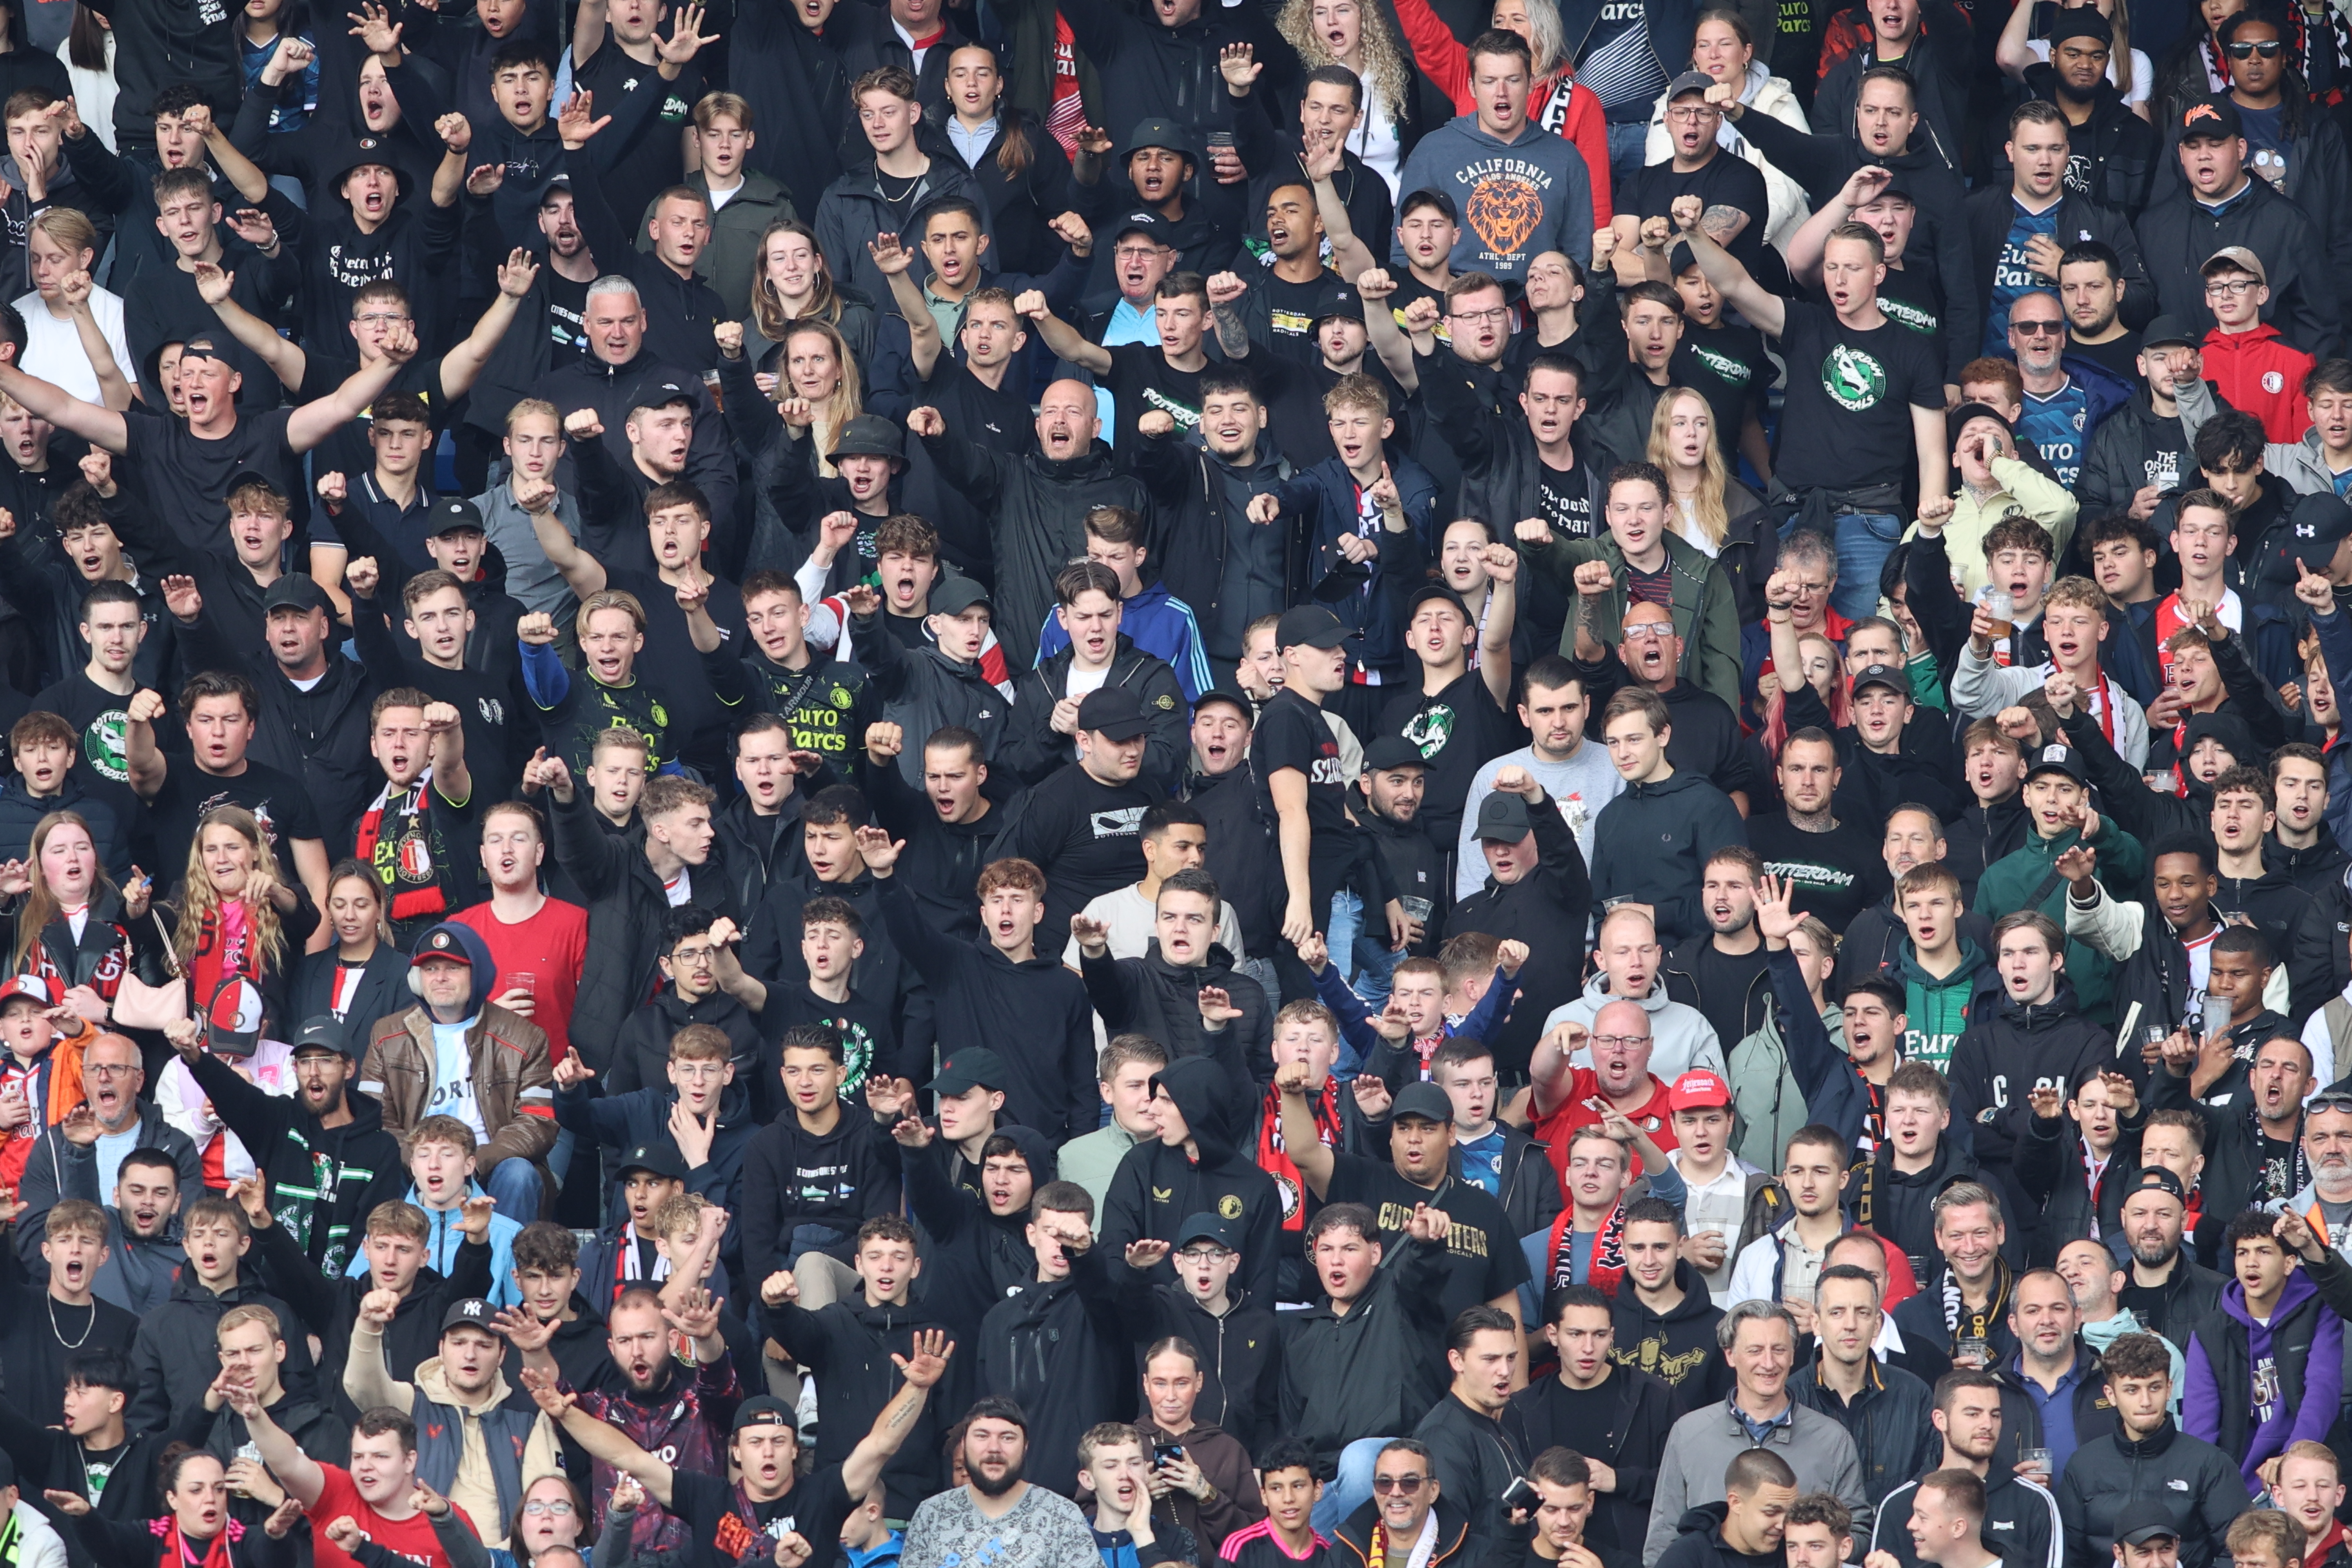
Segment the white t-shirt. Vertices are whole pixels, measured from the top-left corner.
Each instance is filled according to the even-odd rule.
[[[98,377],[71,318],[54,317],[37,291],[28,293],[13,301],[26,326],[26,345],[18,362],[27,373],[51,382],[85,402],[101,402]],[[127,342],[121,297],[103,288],[92,288],[91,310],[123,379],[136,386],[140,375]]]
[[[488,1142],[489,1134],[480,1114],[471,1077],[471,1063],[466,1037],[475,1020],[471,1019],[454,1025],[432,1025],[436,1049],[435,1083],[425,1109],[426,1114],[448,1114],[466,1123],[480,1142]]]

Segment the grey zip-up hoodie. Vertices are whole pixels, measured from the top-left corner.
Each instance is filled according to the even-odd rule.
[[[1461,232],[1450,261],[1455,271],[1484,271],[1510,284],[1523,280],[1528,261],[1538,253],[1556,249],[1588,266],[1594,224],[1589,174],[1578,146],[1566,138],[1527,122],[1515,141],[1506,142],[1481,128],[1475,113],[1463,115],[1423,137],[1407,159],[1398,185],[1401,190],[1437,189],[1448,194],[1461,216]],[[1396,250],[1391,262],[1402,265],[1402,252]]]

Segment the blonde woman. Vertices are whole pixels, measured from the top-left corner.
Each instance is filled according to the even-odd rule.
[[[1354,71],[1363,87],[1362,110],[1345,145],[1387,183],[1392,202],[1400,194],[1399,176],[1405,157],[1420,132],[1430,128],[1429,117],[1421,111],[1419,74],[1402,39],[1395,33],[1385,9],[1374,0],[1288,0],[1277,18],[1277,30],[1297,51],[1307,69],[1336,65]]]
[[[75,208],[51,207],[31,219],[26,233],[27,270],[35,289],[12,302],[26,321],[26,342],[18,362],[28,373],[58,384],[79,398],[120,412],[131,406],[138,374],[127,343],[122,297],[94,285],[89,275],[101,241],[89,218]]]
[[[777,388],[778,412],[787,435],[795,440],[807,437],[815,443],[811,456],[816,475],[829,479],[838,474],[829,458],[844,426],[861,412],[861,388],[857,364],[838,330],[824,322],[806,320],[788,327],[782,343]]]
[[[1683,540],[1718,563],[1732,584],[1743,617],[1748,617],[1759,587],[1754,574],[1761,541],[1769,535],[1769,521],[1762,500],[1728,473],[1716,433],[1714,409],[1704,395],[1692,388],[1668,387],[1654,405],[1646,456],[1666,474],[1672,496],[1675,526]]]
[[[241,978],[254,983],[277,1018],[286,1018],[292,962],[319,923],[319,913],[299,885],[279,881],[277,863],[251,811],[226,805],[204,813],[190,846],[183,883],[177,893],[173,945],[182,969],[189,979],[191,1010],[201,1010],[228,980]]]
[[[63,988],[66,1009],[91,1024],[105,1024],[125,973],[134,973],[150,984],[161,984],[166,969],[161,931],[147,917],[152,882],[133,866],[127,889],[118,891],[104,871],[90,822],[78,812],[58,810],[42,817],[30,838],[30,860],[0,865],[0,904],[7,907],[11,929],[6,949],[7,974],[38,974]]]
[[[772,374],[788,326],[803,320],[814,320],[835,327],[862,363],[872,350],[877,321],[870,302],[835,285],[812,228],[795,218],[772,223],[760,237],[751,302],[752,310],[743,322],[745,346],[761,373]]]
[[[1689,67],[1738,89],[1742,109],[1761,112],[1808,134],[1811,129],[1790,83],[1755,61],[1755,38],[1748,22],[1734,9],[1719,8],[1702,11],[1696,25]],[[1767,240],[1781,246],[1811,213],[1803,187],[1764,157],[1726,114],[1717,132],[1718,145],[1753,165],[1763,174],[1768,193]],[[1665,162],[1673,155],[1672,139],[1666,126],[1667,98],[1662,91],[1654,109],[1647,135],[1646,158],[1652,163]]]

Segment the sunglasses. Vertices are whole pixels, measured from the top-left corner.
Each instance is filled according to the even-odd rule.
[[[2306,1113],[2321,1111],[2352,1113],[2352,1092],[2331,1092],[2315,1094],[2304,1104]]]
[[[2013,319],[2010,324],[2011,329],[2021,335],[2032,336],[2048,335],[2058,335],[2063,331],[2063,322],[2056,321],[2021,321]]]
[[[2258,56],[2265,59],[2276,58],[2281,53],[2284,46],[2281,40],[2231,42],[2226,48],[2231,58],[2243,60]]]
[[[1419,1474],[1402,1476],[1376,1475],[1372,1483],[1373,1490],[1379,1494],[1398,1493],[1410,1496],[1420,1490],[1427,1478]]]

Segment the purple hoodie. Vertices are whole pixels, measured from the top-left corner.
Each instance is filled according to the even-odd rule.
[[[2297,1440],[2323,1441],[2336,1416],[2343,1384],[2343,1321],[2329,1308],[2320,1303],[2305,1364],[2302,1399],[2291,1408],[2277,1386],[2265,1404],[2250,1388],[2242,1396],[2247,1407],[2246,1443],[2240,1468],[2250,1489],[2256,1487],[2259,1467]],[[2205,1334],[2219,1326],[2211,1320],[2192,1337],[2187,1351],[2187,1384],[2182,1410],[2181,1429],[2208,1442],[2221,1443],[2222,1402],[2217,1374],[2205,1349]],[[2222,1287],[2221,1310],[2247,1337],[2246,1366],[2250,1372],[2271,1354],[2272,1328],[2254,1321],[2246,1309],[2244,1286],[2233,1278]],[[2289,1273],[2271,1318],[2273,1325],[2289,1319],[2316,1296],[2315,1288],[2302,1268]]]

